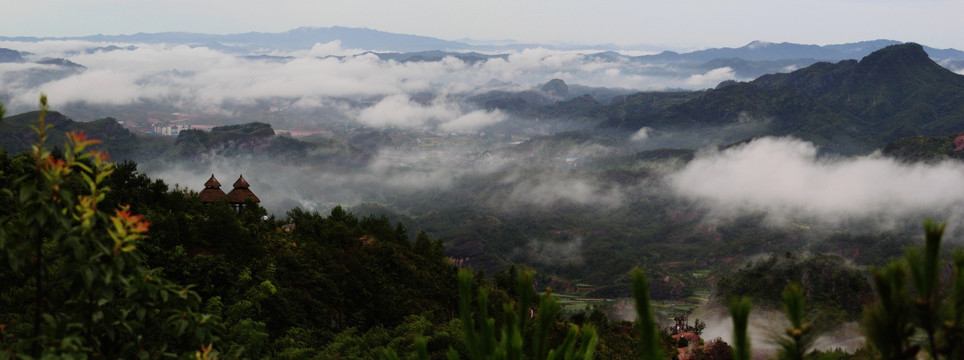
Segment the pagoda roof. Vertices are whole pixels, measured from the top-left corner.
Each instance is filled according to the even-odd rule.
[[[220,201],[228,196],[218,187],[207,187],[198,194],[199,198],[202,203],[212,203]]]
[[[260,199],[249,189],[250,186],[246,180],[245,180],[242,174],[233,185],[234,189],[227,194],[228,201],[233,204],[243,204],[245,201],[250,200],[256,203],[260,203]]]
[[[249,188],[250,186],[247,181],[243,178],[242,174],[237,181],[233,184],[234,189],[243,188]]]
[[[218,188],[221,187],[221,184],[215,177],[213,173],[210,178],[204,185],[206,187],[214,187]]]
[[[233,204],[242,204],[249,199],[256,203],[260,203],[260,199],[249,189],[245,187],[238,187],[228,192],[227,197],[228,201]]]

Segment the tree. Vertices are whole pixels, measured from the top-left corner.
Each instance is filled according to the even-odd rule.
[[[632,273],[632,289],[635,300],[635,304],[637,315],[637,325],[640,335],[640,353],[643,360],[655,360],[662,359],[663,355],[660,346],[658,327],[653,319],[652,310],[649,303],[648,285],[647,284],[645,273],[642,269],[634,269]]]
[[[928,220],[924,222],[925,240],[923,253],[917,248],[907,249],[904,258],[892,262],[886,266],[873,271],[873,278],[878,300],[865,308],[863,325],[870,347],[882,357],[890,359],[918,359],[918,353],[924,349],[932,359],[958,359],[964,356],[964,252],[955,251],[952,256],[953,265],[950,292],[940,290],[942,259],[940,255],[941,241],[945,225]],[[918,333],[924,337],[914,336]]]
[[[132,214],[126,205],[107,212],[101,209],[107,190],[105,179],[114,171],[106,153],[87,149],[98,142],[79,132],[69,133],[61,156],[46,149],[47,131],[52,127],[44,122],[48,107],[46,97],[41,95],[39,120],[35,130],[39,138],[30,154],[32,165],[27,174],[15,179],[10,187],[0,190],[0,196],[11,215],[0,219],[0,281],[7,295],[0,298],[1,357],[34,358],[60,357],[67,358],[158,358],[170,356],[211,356],[218,325],[200,311],[200,297],[188,288],[165,280],[158,271],[146,268],[137,247],[144,237],[150,224],[140,215]]]
[[[720,338],[717,338],[706,343],[705,346],[695,348],[693,351],[693,358],[696,360],[733,360],[732,348],[724,341]]]
[[[689,342],[685,336],[680,336],[678,341],[677,342],[677,347],[680,348],[684,348],[689,346]]]
[[[693,331],[696,335],[701,336],[706,327],[706,323],[697,318],[694,322],[694,331]]]
[[[783,337],[778,339],[777,343],[780,347],[777,358],[791,360],[803,360],[805,355],[809,351],[814,339],[812,331],[812,324],[808,322],[804,322],[804,293],[802,288],[797,284],[790,284],[785,289],[782,295],[784,300],[783,305],[786,315],[791,325],[787,328]]]
[[[747,330],[749,322],[749,315],[751,308],[751,299],[747,297],[731,298],[729,307],[734,326],[734,333],[733,337],[734,343],[732,350],[733,358],[737,360],[748,360],[751,358],[750,339]]]
[[[459,294],[459,319],[461,323],[465,348],[469,359],[476,360],[521,359],[530,358],[539,360],[552,359],[592,359],[599,341],[594,326],[587,324],[582,327],[570,324],[562,343],[553,349],[549,343],[549,336],[561,309],[550,291],[539,297],[539,306],[535,314],[531,341],[524,341],[524,335],[528,332],[527,324],[531,314],[528,300],[532,297],[532,272],[522,272],[516,279],[519,296],[517,306],[510,303],[503,304],[503,319],[500,326],[496,325],[496,320],[488,316],[488,291],[485,287],[477,289],[478,323],[472,313],[472,305],[474,276],[471,271],[462,269],[458,272]],[[417,354],[419,359],[428,359],[427,342],[420,335],[414,342]],[[386,349],[383,353],[383,359],[394,360],[399,358],[394,350]],[[449,348],[448,359],[460,359],[460,354],[453,348]]]

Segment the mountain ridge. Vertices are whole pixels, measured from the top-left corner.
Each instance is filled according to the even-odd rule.
[[[681,130],[701,126],[723,126],[747,122],[747,118],[759,120],[767,135],[791,135],[822,145],[835,152],[856,153],[870,151],[898,138],[913,135],[938,135],[960,130],[964,117],[964,76],[953,73],[931,60],[920,44],[908,43],[883,48],[858,61],[848,60],[834,64],[823,62],[789,73],[765,75],[755,80],[711,90],[696,98],[667,108],[655,114],[629,114],[622,118],[611,118],[602,124],[602,128],[613,127],[634,130],[646,127]]]
[[[389,51],[422,51],[472,48],[466,44],[424,36],[392,33],[364,28],[334,27],[302,27],[279,33],[252,32],[228,34],[212,34],[188,32],[137,33],[133,34],[109,35],[99,34],[95,35],[66,37],[0,37],[4,40],[34,42],[46,40],[83,40],[99,42],[172,43],[202,45],[225,50],[251,51],[263,47],[287,50],[309,49],[317,43],[324,43],[340,40],[345,47]],[[248,46],[237,47],[225,45],[227,43],[248,43]],[[369,40],[364,43],[362,39]]]
[[[597,50],[601,51],[590,55],[613,58],[613,52],[619,57],[635,61],[682,61],[704,63],[714,59],[740,58],[751,61],[771,61],[793,59],[812,59],[818,61],[834,61],[859,58],[887,46],[903,43],[896,40],[882,39],[836,44],[821,45],[784,42],[776,43],[756,40],[738,48],[722,47],[710,48],[684,52],[665,50],[657,54],[634,56],[620,55],[617,50],[634,50],[639,47],[622,47],[610,44],[552,44],[501,42],[488,44],[442,39],[428,36],[395,33],[367,28],[336,26],[323,27],[304,26],[282,32],[252,32],[221,34],[170,31],[170,32],[75,36],[61,37],[0,36],[0,40],[34,42],[49,40],[83,40],[99,42],[128,42],[188,44],[234,51],[255,51],[259,49],[292,50],[309,49],[317,43],[325,43],[337,40],[341,41],[343,47],[379,51],[415,52],[424,51],[504,51],[538,47],[557,50]],[[936,60],[964,61],[964,51],[954,49],[924,48]],[[644,46],[649,52],[656,46]]]

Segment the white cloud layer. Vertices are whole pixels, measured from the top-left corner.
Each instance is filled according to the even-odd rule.
[[[25,76],[25,71],[41,69],[39,65],[0,65],[0,80],[7,79],[3,91],[11,95],[8,105],[29,110],[40,92],[45,92],[55,104],[78,102],[119,105],[148,100],[171,101],[189,111],[222,106],[225,102],[248,103],[255,99],[288,98],[386,97],[395,103],[385,103],[384,107],[405,105],[397,103],[400,95],[427,92],[439,94],[467,94],[486,89],[528,89],[558,77],[571,84],[640,90],[656,90],[668,88],[705,88],[735,76],[728,68],[712,70],[705,74],[668,74],[675,70],[629,61],[591,60],[576,52],[535,48],[510,53],[505,57],[470,63],[451,57],[432,62],[408,62],[386,61],[360,49],[344,49],[338,41],[315,45],[313,49],[269,55],[284,57],[272,60],[245,58],[205,47],[177,46],[150,44],[117,44],[74,41],[47,41],[35,43],[4,41],[0,47],[30,52],[32,60],[48,57],[65,58],[87,68],[77,74],[60,76],[54,79],[35,75],[33,82],[12,82],[8,80]],[[426,116],[471,116],[449,126],[457,129],[462,124],[497,120],[498,114],[456,113],[440,104],[419,110],[409,108],[409,113],[376,122],[408,124]],[[119,46],[120,50],[106,51],[102,48],[113,45]]]
[[[765,211],[775,220],[801,217],[835,223],[853,220],[873,220],[887,224],[903,219],[920,219],[924,214],[959,218],[964,200],[964,165],[958,162],[946,162],[935,164],[905,164],[876,154],[852,158],[820,158],[814,144],[791,138],[761,138],[746,144],[718,152],[702,153],[669,179],[670,186],[680,195],[702,202],[717,214],[725,216],[754,211]]]
[[[497,110],[491,111],[476,110],[462,115],[455,119],[444,123],[439,127],[443,130],[461,132],[477,130],[483,127],[495,124],[505,120],[507,117],[506,115]]]

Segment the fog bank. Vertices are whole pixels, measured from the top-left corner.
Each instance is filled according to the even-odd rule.
[[[850,158],[818,157],[818,149],[813,144],[796,139],[767,137],[721,151],[704,151],[682,169],[668,178],[669,185],[678,195],[696,201],[709,209],[714,216],[725,217],[738,215],[742,213],[764,211],[773,223],[780,223],[781,219],[800,218],[836,224],[852,221],[872,221],[884,227],[892,226],[904,220],[918,221],[927,215],[950,220],[952,224],[961,222],[964,196],[964,164],[952,160],[936,164],[905,164],[878,154]]]
[[[43,41],[38,43],[2,41],[0,47],[27,52],[28,63],[0,66],[0,79],[5,84],[6,104],[17,111],[33,110],[38,93],[44,92],[59,103],[81,102],[95,104],[124,105],[147,101],[173,103],[184,111],[207,110],[220,107],[227,102],[244,104],[259,99],[284,98],[294,99],[328,97],[386,96],[424,92],[464,94],[487,90],[525,90],[557,78],[572,84],[632,90],[700,89],[713,87],[721,81],[736,78],[731,68],[703,70],[588,56],[583,52],[536,48],[508,52],[503,56],[468,62],[450,56],[438,61],[409,61],[381,60],[378,56],[363,49],[343,49],[338,41],[315,45],[312,49],[288,52],[275,51],[251,56],[241,56],[202,46],[146,44],[100,43],[77,41]],[[76,64],[69,73],[55,73],[52,66],[33,63],[46,58],[63,58]]]

